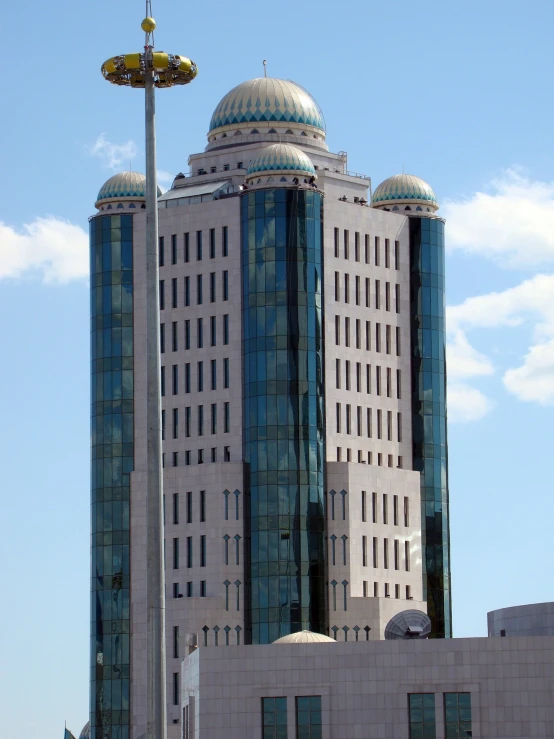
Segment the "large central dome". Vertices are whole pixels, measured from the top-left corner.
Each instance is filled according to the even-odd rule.
[[[302,87],[291,81],[272,78],[257,78],[239,84],[223,97],[213,113],[210,125],[209,137],[231,131],[249,134],[260,125],[270,126],[281,131],[288,128],[305,130],[305,134],[316,133],[323,138],[325,137],[325,123],[322,111],[316,101]]]

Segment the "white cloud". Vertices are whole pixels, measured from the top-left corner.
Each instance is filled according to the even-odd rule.
[[[173,183],[174,177],[171,173],[163,170],[157,170],[157,177],[158,185],[163,189],[168,189],[171,185]]]
[[[88,153],[101,159],[105,167],[114,170],[128,170],[132,163],[133,159],[137,156],[138,148],[136,144],[132,139],[122,144],[116,144],[108,140],[105,134],[101,133],[92,146],[87,147]]]
[[[493,402],[480,391],[466,384],[457,382],[451,383],[449,381],[447,398],[448,418],[449,422],[467,422],[480,420],[492,410],[493,406]]]
[[[494,370],[492,363],[489,358],[478,352],[475,348],[471,346],[465,334],[462,330],[458,329],[449,336],[447,347],[448,377],[452,379],[459,379],[492,374]]]
[[[89,272],[88,255],[88,237],[86,232],[78,226],[54,217],[37,218],[30,223],[24,225],[20,232],[0,221],[0,279],[38,276],[46,283],[66,283],[75,279],[86,278]]]
[[[525,357],[522,366],[506,371],[503,379],[505,387],[520,399],[526,401],[535,401],[542,405],[554,405],[554,338],[549,341],[531,347]]]
[[[554,264],[554,182],[545,182],[529,179],[517,169],[508,169],[490,183],[485,192],[476,192],[468,198],[443,202],[441,213],[447,220],[447,247],[452,250],[458,249],[490,258],[507,267],[533,268],[540,264]]]

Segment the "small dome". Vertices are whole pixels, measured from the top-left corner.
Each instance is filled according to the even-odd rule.
[[[322,111],[317,103],[305,89],[291,81],[265,77],[252,79],[238,85],[225,95],[215,109],[210,124],[209,136],[228,130],[244,127],[255,127],[259,124],[268,123],[277,128],[293,126],[305,128],[311,131],[317,131],[324,139],[325,133],[325,123]],[[248,129],[243,133],[250,133]]]
[[[264,148],[259,155],[252,160],[247,170],[247,180],[251,179],[262,174],[271,174],[273,173],[315,177],[316,173],[314,166],[308,156],[300,149],[294,146],[286,144],[274,144]]]
[[[144,200],[146,196],[146,175],[136,172],[121,172],[109,178],[104,184],[99,191],[96,203],[96,207],[107,201],[120,200]],[[158,197],[163,193],[158,186]]]
[[[83,728],[79,737],[79,739],[89,739],[90,737],[90,722],[87,722]]]
[[[372,194],[372,207],[380,207],[392,205],[417,205],[432,207],[433,212],[439,208],[438,203],[435,195],[431,187],[423,180],[417,176],[405,174],[399,174],[388,178],[379,185]]]
[[[274,641],[273,644],[299,644],[324,643],[330,643],[328,642],[336,643],[334,638],[324,635],[306,630],[293,633],[282,637]]]

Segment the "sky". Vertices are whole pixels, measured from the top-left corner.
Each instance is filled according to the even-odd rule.
[[[374,185],[403,170],[426,179],[436,191],[447,224],[448,388],[452,577],[455,636],[486,636],[486,612],[495,608],[551,600],[551,522],[554,515],[551,474],[554,392],[554,150],[552,146],[554,4],[549,0],[467,0],[463,3],[425,2],[291,2],[189,3],[153,0],[157,48],[189,56],[200,66],[197,79],[190,86],[160,91],[157,102],[159,184],[167,188],[176,172],[188,170],[187,155],[203,150],[210,117],[220,98],[237,83],[263,74],[262,59],[268,59],[268,75],[295,80],[308,89],[325,112],[330,150],[348,152],[348,169],[370,175]],[[87,229],[98,189],[113,173],[129,168],[144,172],[143,97],[139,91],[112,87],[100,77],[100,64],[110,56],[142,49],[143,0],[26,1],[3,6],[4,43],[3,114],[0,118],[0,357],[0,504],[2,509],[0,627],[0,735],[62,739],[64,720],[77,736],[88,716],[89,587],[89,343]]]

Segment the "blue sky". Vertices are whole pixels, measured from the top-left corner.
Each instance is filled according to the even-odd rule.
[[[375,185],[403,168],[433,185],[447,219],[447,301],[449,308],[449,423],[452,565],[455,635],[485,635],[487,610],[520,603],[551,600],[551,526],[554,509],[549,461],[552,457],[554,388],[554,155],[552,144],[554,4],[549,0],[397,3],[257,3],[187,3],[154,0],[157,48],[191,56],[201,68],[197,80],[187,88],[163,91],[158,97],[158,162],[163,182],[187,166],[187,155],[203,149],[210,116],[219,99],[239,82],[262,74],[262,60],[267,58],[269,75],[297,80],[315,96],[325,113],[331,150],[348,150],[349,169],[370,174]],[[61,739],[64,721],[78,734],[88,714],[89,548],[89,412],[87,224],[99,186],[114,172],[129,166],[143,171],[143,103],[140,92],[115,88],[102,81],[100,63],[116,53],[140,50],[143,40],[139,27],[145,8],[140,0],[66,2],[29,0],[3,7],[4,58],[10,61],[3,77],[4,114],[0,120],[0,330],[2,338],[0,369],[0,436],[3,579],[0,640],[2,654],[0,736],[22,735]]]

